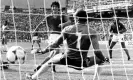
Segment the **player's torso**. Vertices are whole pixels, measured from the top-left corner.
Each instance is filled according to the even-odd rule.
[[[49,16],[47,20],[48,21],[48,25],[52,31],[59,31],[60,33],[61,29],[62,28],[57,27],[60,26],[58,25],[65,22],[64,16],[61,16],[59,15],[55,17],[51,16]]]
[[[79,58],[77,59],[81,58],[81,54],[80,54],[82,51],[82,56],[85,58],[86,57],[91,43],[90,38],[88,35],[90,34],[88,34],[89,32],[88,28],[85,26],[79,26],[77,31],[76,27],[70,28],[70,32],[68,28],[68,33],[66,33],[64,37],[65,37],[67,42],[68,48],[69,49],[68,52],[68,57],[75,58]]]
[[[113,24],[112,26],[112,30],[114,34],[118,34],[120,30],[124,29],[123,28],[120,24],[120,23],[116,24]]]
[[[90,40],[88,36],[84,35],[81,36],[80,40],[78,40],[79,36],[74,34],[72,35],[68,34],[68,38],[70,39],[67,39],[67,43],[69,48],[71,48],[75,50],[81,50],[79,49],[84,50],[88,50],[91,43],[90,44]]]
[[[5,36],[7,33],[6,29],[7,31],[7,26],[3,25],[2,28],[2,36]]]

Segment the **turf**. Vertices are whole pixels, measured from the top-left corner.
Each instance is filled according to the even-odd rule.
[[[129,61],[127,61],[127,56],[126,56],[124,51],[122,50],[121,49],[119,45],[117,45],[113,48],[115,49],[113,52],[113,59],[111,60],[111,64],[107,64],[103,66],[103,70],[101,76],[100,75],[100,80],[133,80],[133,53],[132,55],[133,50],[131,49],[133,46],[128,46],[126,47],[130,50],[129,51],[131,58],[131,60]],[[39,64],[48,54],[41,55],[37,54],[36,55],[30,54],[31,48],[31,43],[27,42],[18,42],[17,45],[19,45],[26,49],[27,55],[27,56],[25,64],[19,65],[21,66],[15,65],[10,65],[9,69],[5,70],[0,70],[1,76],[0,74],[1,78],[0,80],[26,80],[25,75],[27,73],[32,73],[34,68],[37,66],[34,64]],[[82,71],[78,71],[74,69],[70,68],[65,67],[67,66],[57,65],[56,67],[57,73],[53,73],[50,68],[47,72],[46,72],[39,76],[39,80],[93,80],[95,66],[88,68],[87,68]],[[107,46],[102,44],[100,47],[105,56],[108,56],[108,51],[107,53],[108,48]],[[8,46],[16,45],[16,43],[12,42],[13,43],[8,43]],[[47,46],[47,44],[43,43],[41,44],[42,48],[43,48]],[[93,51],[91,51],[88,54],[88,56],[93,55]],[[4,59],[5,61],[5,53],[3,53],[2,56]],[[92,46],[91,49],[92,50]],[[123,57],[122,55],[123,53]]]

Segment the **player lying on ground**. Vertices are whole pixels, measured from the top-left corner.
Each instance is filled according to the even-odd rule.
[[[63,14],[62,16],[60,13],[60,4],[57,2],[53,2],[51,5],[52,14],[46,17],[46,21],[47,25],[50,30],[49,29],[50,33],[48,40],[48,43],[51,44],[55,42],[58,38],[60,36],[61,32],[65,26],[73,24],[71,20],[72,20],[72,17],[70,17],[70,20],[68,16],[68,15]],[[35,70],[35,71],[40,68],[40,66],[46,62],[55,54],[60,52],[60,49],[56,49],[52,51],[51,51],[49,56],[45,58],[45,59]],[[55,67],[54,65],[53,67],[53,71],[56,72]],[[61,47],[63,46],[62,44]]]
[[[110,35],[109,44],[109,50],[110,58],[112,58],[112,49],[118,41],[119,43],[120,41],[122,49],[124,50],[128,58],[128,60],[130,60],[130,56],[128,50],[126,48],[124,38],[124,33],[127,31],[123,24],[121,23],[120,22],[118,18],[114,19],[116,18],[113,18],[114,21],[112,25],[111,24],[110,33],[113,35]]]
[[[32,40],[32,51],[35,43],[35,41],[38,45],[40,50],[41,48],[40,44],[41,42],[39,37],[39,33],[38,32],[34,32],[36,33],[32,33],[34,34]]]
[[[96,31],[91,28],[86,24],[87,20],[87,15],[86,11],[82,10],[78,10],[75,15],[77,19],[77,23],[74,25],[69,26],[64,28],[62,31],[62,33],[58,39],[52,44],[45,48],[41,53],[44,54],[57,48],[62,44],[65,39],[68,45],[67,51],[66,53],[58,54],[57,54],[49,59],[46,63],[42,65],[40,69],[38,70],[33,74],[32,75],[28,74],[25,76],[29,79],[33,80],[37,78],[37,76],[41,75],[42,73],[47,71],[50,68],[51,64],[58,64],[65,65],[74,66],[76,67],[72,67],[78,70],[82,70],[81,66],[82,67],[86,68],[95,65],[95,63],[101,65],[99,64],[103,64],[106,60],[106,59],[103,55],[99,48],[98,37]],[[94,49],[94,52],[95,56],[87,57],[88,51],[90,47],[91,43]],[[75,68],[78,67],[80,68]]]

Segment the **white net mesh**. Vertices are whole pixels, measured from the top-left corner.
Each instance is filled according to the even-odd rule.
[[[5,50],[6,46],[10,47],[16,45],[22,46],[26,51],[26,60],[24,64],[16,63],[18,64],[9,64],[9,69],[5,69],[1,68],[0,73],[0,80],[25,80],[26,78],[25,73],[33,73],[33,71],[39,63],[40,64],[48,55],[49,54],[42,55],[34,54],[30,54],[32,46],[33,41],[32,40],[34,33],[38,32],[41,40],[41,44],[40,44],[42,49],[46,47],[47,48],[50,29],[47,24],[46,17],[47,16],[51,14],[50,6],[53,1],[58,1],[60,4],[60,11],[61,15],[65,13],[66,15],[74,13],[76,9],[81,8],[82,8],[87,11],[88,15],[87,18],[88,18],[87,22],[88,26],[96,30],[99,36],[100,50],[103,52],[104,56],[109,57],[109,47],[108,42],[110,33],[109,31],[110,27],[113,22],[112,18],[114,15],[114,18],[119,18],[121,23],[125,26],[127,30],[124,34],[124,41],[128,50],[131,59],[129,62],[127,59],[127,55],[126,57],[125,52],[122,48],[119,39],[118,42],[112,50],[113,58],[111,59],[109,64],[100,66],[102,69],[102,74],[98,76],[98,80],[132,80],[133,78],[133,64],[132,59],[133,53],[132,55],[133,41],[133,29],[132,22],[133,24],[132,12],[133,14],[132,5],[132,0],[1,0],[0,9],[1,16],[0,19],[1,23],[0,34],[1,39],[0,40],[0,52],[1,50],[0,57],[0,67],[4,66],[5,65],[1,62],[3,61],[7,61],[6,58],[6,54]],[[96,65],[93,66],[88,68],[83,69],[83,64],[80,68],[84,70],[76,70],[72,68],[69,68],[68,65],[62,66],[64,65],[57,65],[55,66],[57,73],[55,73],[51,70],[50,69],[38,77],[39,79],[40,80],[94,80],[98,66]],[[2,44],[2,37],[3,39],[2,32],[1,34],[3,28],[2,27],[4,23],[6,19],[9,23],[8,29],[6,34],[7,41],[7,45]],[[92,46],[92,44],[88,52],[88,56],[93,56],[94,54],[94,50]],[[33,48],[39,48],[37,44],[36,45],[35,43]],[[63,23],[62,19],[61,21],[61,25]]]

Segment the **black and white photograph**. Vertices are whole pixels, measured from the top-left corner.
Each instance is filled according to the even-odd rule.
[[[133,0],[0,0],[0,80],[133,80]]]

